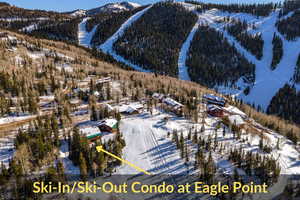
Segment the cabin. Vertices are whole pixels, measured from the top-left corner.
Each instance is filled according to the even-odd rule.
[[[206,94],[204,95],[203,96],[203,101],[207,103],[208,104],[212,104],[224,107],[226,104],[226,100],[224,98],[217,96],[216,96],[212,94]]]
[[[94,141],[100,138],[102,134],[100,130],[97,126],[86,126],[84,127],[80,127],[79,130],[80,134],[82,137],[86,137],[88,140],[93,141]]]
[[[118,124],[117,126],[118,121],[115,119],[108,119],[101,121],[98,125],[99,129],[103,132],[106,132],[113,133],[117,132],[117,128]]]
[[[214,105],[208,105],[207,108],[207,113],[212,116],[217,117],[222,117],[224,116],[224,112],[223,109],[218,106]]]
[[[132,103],[127,105],[125,104],[124,104],[118,107],[117,110],[121,113],[125,115],[132,115],[141,113],[144,107],[141,103]]]
[[[168,97],[168,98],[163,99],[163,101],[162,101],[167,107],[169,109],[173,112],[177,114],[181,114],[183,106],[182,104],[178,102],[173,99]]]
[[[140,113],[138,109],[133,106],[128,106],[127,111],[126,109],[125,114],[130,115],[139,114]]]
[[[97,84],[110,83],[112,81],[111,77],[103,77],[105,78],[97,79],[96,82],[96,86]]]

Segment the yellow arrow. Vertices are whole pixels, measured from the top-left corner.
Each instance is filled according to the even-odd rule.
[[[105,150],[104,150],[102,146],[97,146],[96,149],[98,152],[102,152],[101,151],[109,155],[118,160],[119,160],[124,163],[130,166],[143,173],[147,175],[151,175],[152,174],[135,165],[130,162],[119,157]]]

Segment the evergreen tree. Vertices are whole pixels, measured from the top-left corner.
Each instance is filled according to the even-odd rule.
[[[88,175],[88,173],[86,161],[83,155],[83,153],[80,153],[79,158],[79,166],[81,178],[82,180],[86,180]]]

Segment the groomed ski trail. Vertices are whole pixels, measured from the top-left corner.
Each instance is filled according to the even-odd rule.
[[[78,25],[78,39],[79,45],[81,45],[85,47],[90,48],[92,47],[91,42],[92,38],[94,35],[97,29],[98,25],[94,26],[92,30],[89,33],[86,29],[86,25],[87,21],[91,18],[87,17],[86,16]]]
[[[113,45],[117,40],[120,37],[124,34],[125,30],[129,27],[136,21],[147,11],[152,7],[152,5],[136,13],[132,16],[124,23],[121,26],[118,30],[117,32],[116,32],[108,39],[103,44],[98,47],[100,49],[104,52],[111,55],[112,56],[118,61],[126,64],[134,69],[138,71],[145,72],[151,72],[148,70],[146,70],[139,66],[132,63],[116,53],[113,49]]]
[[[186,40],[183,44],[180,51],[178,61],[178,76],[180,80],[184,80],[188,81],[192,80],[190,78],[186,64],[188,54],[190,46],[195,34],[198,29],[198,28],[202,21],[203,23],[203,19],[198,16],[198,19],[188,36]]]

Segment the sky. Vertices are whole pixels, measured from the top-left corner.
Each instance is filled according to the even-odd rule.
[[[101,6],[108,3],[115,2],[119,2],[123,0],[0,0],[0,2],[6,2],[16,6],[19,7],[30,9],[34,9],[51,10],[63,12],[66,11],[70,11],[78,9],[89,9]],[[143,4],[154,2],[157,0],[129,0],[132,2]]]
[[[33,9],[52,10],[62,12],[68,11],[72,11],[78,9],[89,9],[98,7],[104,5],[108,3],[111,3],[125,1],[127,0],[0,0],[0,2],[3,1],[22,8]],[[233,3],[261,3],[278,2],[283,0],[200,0],[198,1],[207,2],[215,2],[228,4]],[[144,4],[154,3],[160,0],[128,0],[135,3]]]

